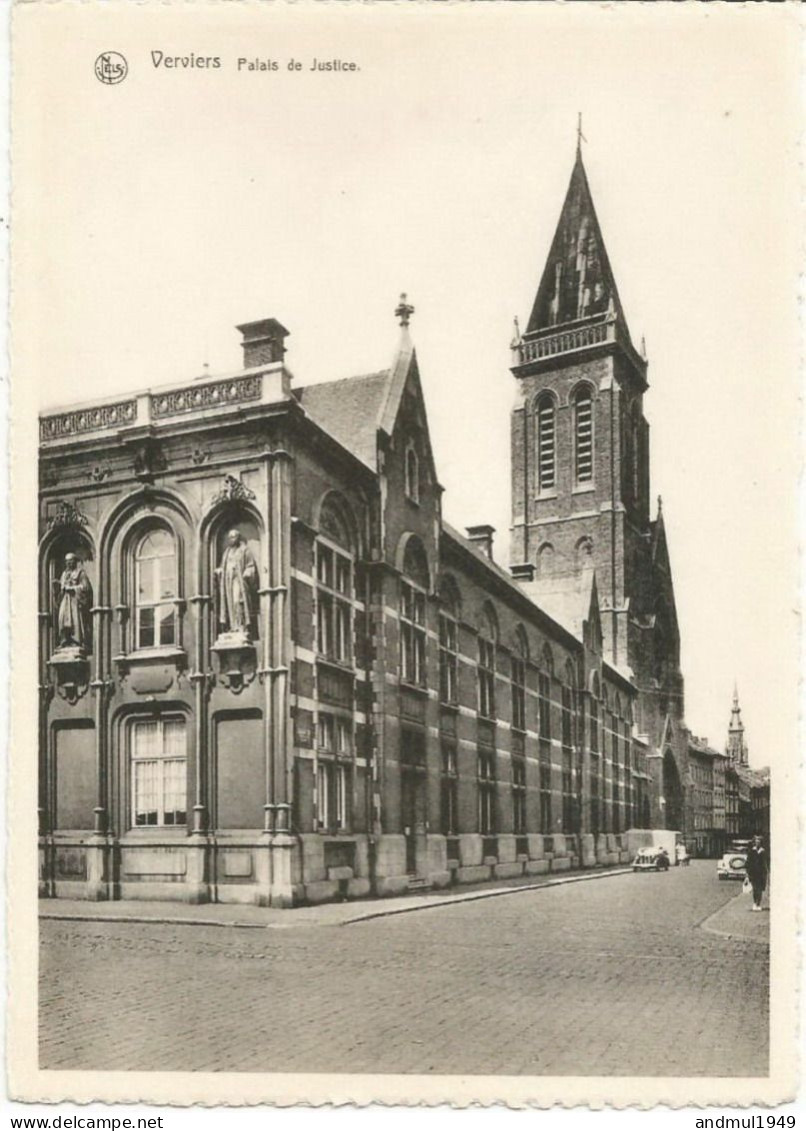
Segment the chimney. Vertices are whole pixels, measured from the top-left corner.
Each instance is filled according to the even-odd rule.
[[[528,583],[534,581],[535,567],[534,563],[518,563],[510,566],[510,572],[513,579],[521,583]]]
[[[267,318],[236,326],[242,336],[242,341],[244,368],[249,369],[282,361],[285,353],[284,339],[288,336],[289,332],[285,327],[273,318]]]
[[[493,561],[493,536],[496,530],[490,525],[477,525],[466,528],[468,540],[480,550],[489,560]]]

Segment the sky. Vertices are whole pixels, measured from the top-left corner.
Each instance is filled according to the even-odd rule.
[[[736,680],[753,764],[784,767],[797,746],[797,495],[800,407],[797,365],[797,43],[790,6],[483,5],[326,7],[313,14],[307,6],[110,7],[110,20],[82,21],[71,6],[49,6],[40,61],[16,100],[30,127],[14,183],[18,222],[13,329],[17,424],[24,432],[40,409],[185,379],[240,367],[238,323],[272,315],[290,329],[287,362],[299,385],[378,370],[391,362],[399,331],[393,314],[402,290],[416,308],[412,322],[446,517],[456,527],[490,521],[496,528],[496,559],[508,563],[509,415],[515,392],[508,351],[513,315],[527,319],[570,176],[581,112],[587,174],[634,343],[645,336],[649,361],[652,495],[661,494],[674,574],[689,727],[723,748]],[[121,84],[106,87],[92,73],[97,54],[113,48],[126,56],[130,72]],[[221,67],[155,67],[153,53],[221,59]],[[312,59],[354,61],[356,72],[311,72]],[[238,70],[237,59],[278,61],[277,71]]]

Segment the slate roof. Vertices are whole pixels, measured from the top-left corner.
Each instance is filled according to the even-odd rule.
[[[367,466],[376,469],[376,436],[387,401],[391,379],[391,370],[383,370],[376,373],[312,385],[295,390],[295,394],[302,406],[312,419]]]
[[[593,569],[588,569],[577,575],[572,575],[538,578],[530,582],[521,582],[522,587],[533,601],[548,613],[551,618],[559,623],[577,637],[582,638],[583,621],[587,619],[590,608]]]

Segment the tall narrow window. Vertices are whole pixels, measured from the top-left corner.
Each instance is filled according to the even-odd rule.
[[[348,719],[320,711],[317,723],[317,823],[320,830],[331,832],[346,831],[350,826],[350,805],[352,789],[352,724]]]
[[[574,740],[573,693],[571,686],[564,684],[561,690],[561,730],[562,752],[562,822],[564,832],[569,833],[575,831],[574,754],[573,747]]]
[[[551,746],[551,678],[548,671],[541,671],[538,676],[539,763],[540,829],[546,835],[552,831]]]
[[[426,639],[425,616],[425,594],[418,588],[404,579],[401,583],[401,606],[400,613],[401,635],[401,676],[404,681],[415,686],[422,686],[425,682],[425,649]]]
[[[525,757],[518,755],[512,755],[512,785],[513,807],[513,822],[515,835],[522,835],[526,833],[526,766]]]
[[[410,535],[407,540],[403,560],[400,596],[400,676],[402,681],[415,686],[426,686],[426,595],[429,584],[429,571],[427,558],[422,544],[417,537]]]
[[[457,618],[459,602],[455,587],[450,578],[445,578],[440,588],[439,643],[440,701],[445,704],[456,704],[458,700],[458,627]]]
[[[512,680],[511,684],[512,702],[512,728],[519,731],[526,731],[525,681],[525,662],[520,656],[512,656]]]
[[[593,480],[593,422],[591,393],[588,386],[584,385],[577,392],[574,399],[575,440],[575,455],[576,479],[577,483],[586,483]]]
[[[457,748],[456,742],[451,739],[443,739],[441,747],[442,762],[441,769],[441,795],[440,799],[441,821],[441,831],[444,836],[454,836],[458,830],[458,781]]]
[[[493,835],[496,831],[496,813],[495,800],[496,778],[496,758],[495,751],[491,749],[479,749],[478,756],[479,822],[479,832],[483,835]]]
[[[478,706],[479,714],[485,718],[491,719],[495,718],[495,642],[490,628],[486,626],[482,631],[490,635],[479,635],[478,646],[479,651],[478,666]]]
[[[317,649],[321,656],[343,663],[349,662],[351,655],[351,623],[352,563],[349,557],[319,540],[316,547],[317,590],[316,594],[317,634]]]
[[[141,649],[175,644],[177,640],[176,625],[177,574],[175,541],[171,533],[163,528],[150,530],[139,542],[135,554],[135,628],[136,648]]]
[[[555,412],[553,403],[550,397],[545,397],[538,402],[537,413],[538,485],[540,492],[555,488],[556,476]]]
[[[151,826],[161,827],[186,825],[186,736],[184,719],[157,719],[136,720],[131,726],[131,779],[132,825],[136,827]]]
[[[410,500],[414,502],[419,502],[420,491],[419,472],[419,464],[417,455],[413,448],[409,447],[406,452],[405,461],[405,493]]]

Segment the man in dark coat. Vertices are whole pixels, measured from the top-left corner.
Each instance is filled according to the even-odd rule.
[[[763,894],[767,884],[768,868],[767,855],[760,837],[756,835],[752,839],[747,851],[746,866],[746,874],[752,886],[753,900],[752,911],[762,911],[761,905]]]

